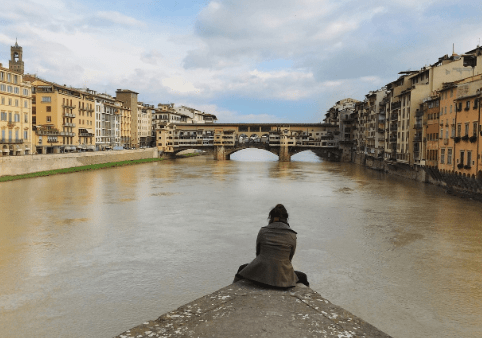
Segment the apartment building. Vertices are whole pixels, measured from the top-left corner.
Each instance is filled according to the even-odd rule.
[[[422,131],[422,136],[423,140],[422,145],[425,148],[421,151],[424,155],[425,163],[421,164],[431,167],[438,167],[439,139],[439,127],[440,105],[440,95],[436,94],[427,98],[422,105],[423,117],[421,120],[423,128]],[[420,122],[417,120],[416,124]]]
[[[94,115],[95,101],[94,96],[90,93],[41,79],[33,75],[24,75],[32,82],[32,120],[34,135],[33,141],[36,152],[40,154],[53,153],[59,153],[77,151],[95,150],[95,113]]]
[[[23,75],[15,70],[4,68],[0,63],[0,156],[9,156],[26,155],[32,153],[32,98],[31,83],[24,81]],[[17,63],[22,61],[21,53],[17,58]],[[13,51],[18,46],[16,42],[16,46],[11,47]],[[16,66],[11,68],[18,69]]]
[[[481,96],[482,86],[482,76],[478,75],[459,81],[457,84],[456,96],[454,100],[455,108],[455,114],[454,125],[456,129],[454,140],[454,171],[465,176],[475,176],[482,169],[481,154],[481,148],[480,125],[481,121],[479,100]]]
[[[130,112],[131,119],[130,122],[130,148],[140,148],[139,125],[140,120],[138,114],[142,114],[142,106],[138,105],[138,93],[127,89],[117,89],[116,94],[116,101],[123,102],[123,104]],[[140,106],[141,108],[141,112],[137,111]]]
[[[152,136],[152,117],[155,113],[154,105],[145,104],[141,102],[138,102],[137,115],[137,130],[138,128],[137,137],[138,135],[137,144],[141,147],[146,147],[151,146],[151,142],[153,141]]]

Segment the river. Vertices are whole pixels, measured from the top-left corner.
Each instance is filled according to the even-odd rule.
[[[289,212],[291,227],[298,232],[298,246],[293,261],[295,269],[307,272],[312,289],[394,337],[482,337],[482,204],[448,195],[437,187],[391,176],[353,164],[324,162],[308,151],[294,156],[291,163],[279,163],[273,155],[254,150],[245,150],[232,156],[232,161],[217,162],[208,156],[188,158],[109,169],[0,183],[0,337],[110,337],[229,284],[238,266],[254,258],[256,236],[260,227],[266,225],[269,209],[278,203],[283,203]]]

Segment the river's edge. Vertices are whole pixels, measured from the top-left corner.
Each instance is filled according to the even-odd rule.
[[[361,154],[354,154],[350,162],[363,166],[370,169],[384,172],[391,175],[430,184],[441,188],[447,194],[482,202],[482,178],[470,177],[447,171],[442,171],[435,168],[420,166],[412,166],[407,164],[394,162],[388,162],[384,160]]]
[[[188,337],[331,337],[370,337],[391,338],[387,334],[342,308],[333,304],[312,289],[301,284],[289,289],[274,289],[255,285],[246,280],[241,280],[162,315],[158,319],[145,322],[116,336],[121,338]]]

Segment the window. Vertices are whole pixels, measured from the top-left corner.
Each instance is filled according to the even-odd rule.
[[[1,112],[1,121],[6,121],[7,119],[7,113],[5,112]]]
[[[460,151],[460,162],[458,163],[463,164],[464,162],[464,157],[465,153],[464,151]]]
[[[451,89],[450,92],[450,97],[453,97],[453,89]]]
[[[465,135],[468,135],[469,133],[469,123],[465,123]]]
[[[47,96],[42,96],[41,101],[42,102],[46,103],[50,103],[51,101],[51,97]]]
[[[469,168],[472,164],[471,161],[472,163],[471,156],[471,151],[467,151],[467,165]]]
[[[24,100],[24,108],[28,108],[28,101],[26,100]]]
[[[20,92],[19,87],[14,87],[14,92],[15,94],[19,94]]]
[[[458,124],[457,127],[457,136],[460,137],[461,137],[461,124]]]
[[[13,93],[13,87],[11,86],[7,86],[7,92]]]
[[[451,136],[452,138],[455,137],[455,128],[452,124],[451,132]]]
[[[6,91],[6,85],[5,84],[1,84],[0,86],[0,90],[2,91]]]
[[[443,128],[440,129],[440,134],[439,138],[443,138]]]
[[[46,106],[46,112],[51,112],[51,106]]]
[[[16,75],[14,75],[13,80],[14,80],[13,83],[16,84],[18,83],[18,76]]]
[[[14,122],[20,122],[20,115],[19,114],[15,114],[14,117]]]
[[[24,96],[28,96],[29,94],[29,93],[28,89],[23,89],[23,94]]]
[[[28,140],[28,131],[24,131],[24,140]]]
[[[5,73],[4,72],[0,72],[0,80],[4,80],[4,75]]]
[[[51,116],[47,116],[46,119],[46,120],[49,124],[51,121]]]
[[[19,101],[17,98],[15,101],[15,106],[18,107],[19,105]]]
[[[10,97],[8,100],[8,105],[11,106],[12,104],[12,100]]]
[[[11,82],[11,74],[9,73],[7,73],[7,82]]]
[[[28,114],[24,114],[24,122],[27,123],[28,123]]]
[[[450,148],[451,149],[447,149],[447,164],[452,164],[452,149]]]
[[[451,104],[450,106],[450,108],[449,112],[452,113],[453,109]]]
[[[5,99],[3,96],[1,99],[1,104],[4,105],[5,105]]]
[[[440,163],[443,164],[444,164],[445,156],[445,149],[441,149]]]

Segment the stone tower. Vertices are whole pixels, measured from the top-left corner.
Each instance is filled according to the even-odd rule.
[[[15,44],[15,45],[11,47],[11,58],[9,62],[9,69],[18,73],[23,74],[24,74],[24,63],[22,59],[22,47],[18,45],[17,40]]]

